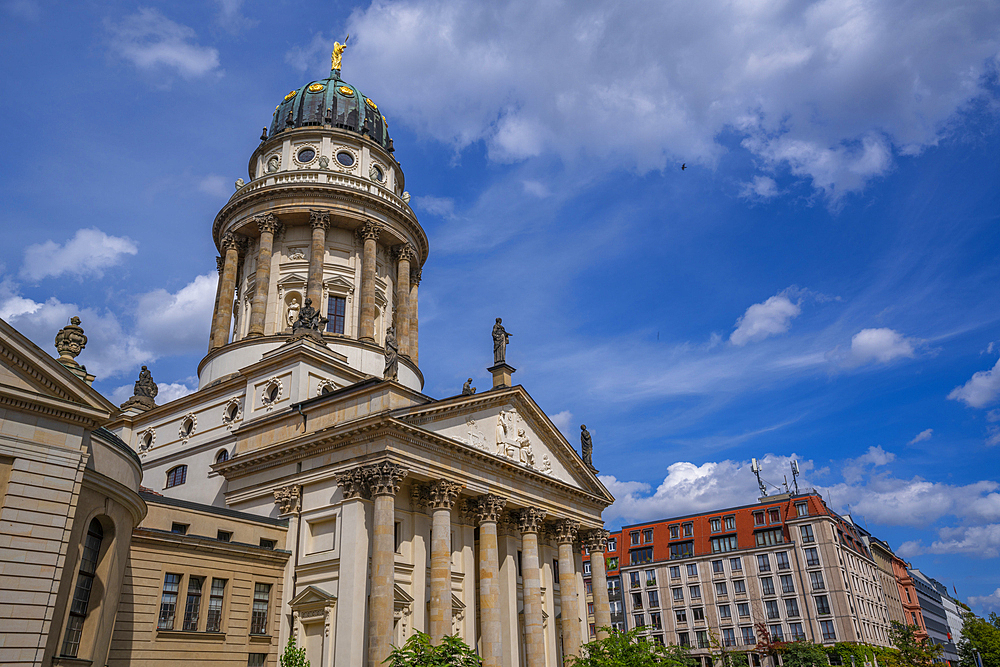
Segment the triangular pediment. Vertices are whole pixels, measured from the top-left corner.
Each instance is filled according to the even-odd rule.
[[[403,589],[398,585],[398,584],[394,584],[394,602],[398,604],[408,604],[413,602],[414,598],[411,596]]]
[[[559,481],[591,494],[606,498],[609,505],[614,499],[564,436],[521,386],[452,398],[401,411],[395,415],[399,419],[497,458]]]
[[[289,606],[295,609],[305,607],[311,607],[319,605],[323,606],[335,603],[337,598],[330,594],[315,586],[310,585],[297,595],[289,602]]]
[[[117,412],[117,408],[98,392],[76,376],[7,323],[0,319],[0,393],[24,410],[44,412],[58,418],[93,422],[95,426],[104,423],[113,414]]]
[[[352,282],[340,276],[335,276],[324,281],[324,285],[328,288],[340,288],[349,291],[351,291],[355,288]]]
[[[465,603],[453,593],[452,596],[452,602],[453,612],[457,612],[465,609],[466,607]]]
[[[303,284],[307,282],[306,276],[296,273],[291,273],[280,278],[277,282],[278,285],[299,284]]]

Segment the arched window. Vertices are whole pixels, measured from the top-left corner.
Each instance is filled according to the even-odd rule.
[[[104,533],[103,528],[97,519],[92,519],[85,540],[82,559],[72,601],[61,653],[67,657],[77,657],[81,641],[83,626],[88,610]]]
[[[187,437],[191,435],[193,431],[194,427],[194,421],[190,418],[186,418],[182,424],[181,429],[181,437]]]
[[[229,454],[227,450],[222,450],[217,453],[215,460],[216,463],[221,463],[225,462],[229,460]]]
[[[170,488],[176,486],[184,484],[186,480],[187,465],[179,465],[167,472],[167,477],[166,488]]]

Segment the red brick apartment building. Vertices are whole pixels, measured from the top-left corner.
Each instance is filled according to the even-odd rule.
[[[761,497],[759,503],[632,525],[612,534],[605,552],[614,626],[618,627],[613,594],[618,593],[620,628],[637,628],[652,641],[692,646],[694,655],[705,657],[719,650],[748,651],[758,643],[762,623],[773,640],[807,639],[824,645],[847,640],[888,646],[890,620],[912,621],[890,616],[889,602],[883,587],[884,576],[865,539],[852,521],[833,512],[816,492]],[[589,573],[589,555],[585,554],[584,577]],[[905,599],[902,586],[896,596]]]

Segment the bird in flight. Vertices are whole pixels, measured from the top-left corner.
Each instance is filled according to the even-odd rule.
[[[686,169],[686,163],[682,163],[682,168],[681,166],[682,171]]]

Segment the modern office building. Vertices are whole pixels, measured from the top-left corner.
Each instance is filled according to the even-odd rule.
[[[957,664],[958,656],[957,643],[961,633],[962,621],[957,605],[948,593],[947,587],[915,568],[910,568],[908,571],[914,582],[923,622],[931,641],[942,646],[943,650],[942,659],[950,664]]]

